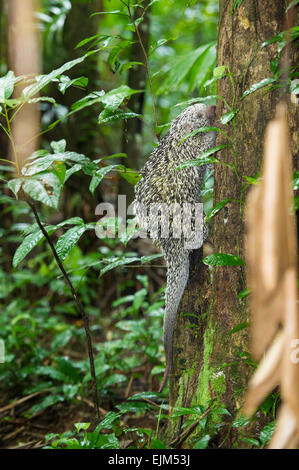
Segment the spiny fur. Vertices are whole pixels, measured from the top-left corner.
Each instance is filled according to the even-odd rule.
[[[185,161],[197,158],[204,152],[215,145],[215,132],[201,132],[192,137],[187,138],[184,142],[179,143],[185,136],[200,127],[211,126],[213,121],[210,116],[211,107],[207,107],[203,104],[194,104],[186,109],[173,121],[168,134],[162,138],[159,144],[141,170],[142,178],[135,188],[135,203],[137,219],[141,227],[147,228],[154,222],[149,220],[139,208],[137,203],[141,203],[148,209],[152,203],[165,203],[169,205],[176,202],[181,206],[185,203],[200,203],[200,192],[207,166],[192,167],[176,170],[177,166]],[[158,235],[153,241],[158,245],[164,254],[167,266],[167,275],[166,298],[164,321],[164,332],[163,336],[166,355],[166,369],[160,390],[162,390],[165,384],[172,365],[172,346],[174,326],[177,312],[189,275],[189,258],[190,250],[185,249],[184,238],[163,238]],[[204,238],[206,238],[206,228],[203,226]]]

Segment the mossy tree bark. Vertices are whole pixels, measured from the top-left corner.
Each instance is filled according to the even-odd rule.
[[[279,90],[267,92],[263,88],[241,100],[242,93],[255,83],[272,76],[270,69],[270,61],[277,53],[276,43],[261,49],[261,44],[284,29],[285,21],[285,2],[281,0],[271,0],[244,2],[232,13],[233,0],[220,0],[219,36],[218,41],[218,66],[227,66],[234,83],[227,77],[219,81],[218,92],[233,109],[240,109],[234,122],[225,126],[225,130],[234,143],[236,152],[231,148],[224,149],[216,156],[222,161],[236,166],[236,171],[220,164],[215,165],[214,205],[225,199],[232,200],[214,217],[210,237],[215,253],[229,253],[244,258],[244,203],[248,188],[243,177],[256,175],[260,170],[263,153],[263,143],[265,128],[268,122],[274,115],[279,96]],[[234,417],[241,406],[244,392],[252,370],[248,354],[249,346],[248,327],[232,333],[233,328],[249,322],[249,311],[246,298],[240,301],[238,294],[246,288],[244,266],[230,266],[216,267],[211,271],[201,263],[201,252],[192,254],[190,278],[181,303],[175,331],[173,372],[170,383],[170,407],[180,406],[207,405],[212,397],[227,408]],[[232,447],[238,435],[230,429],[231,416],[227,415],[211,415],[207,416],[212,428],[215,421],[222,422],[221,430],[211,441],[210,446]],[[179,433],[182,420],[173,420],[167,430],[170,442]],[[187,448],[192,447],[200,435],[199,427],[182,445]],[[222,100],[217,100],[217,118],[229,111]],[[229,143],[223,135],[218,135],[217,145]],[[294,106],[289,102],[291,124],[295,118]]]

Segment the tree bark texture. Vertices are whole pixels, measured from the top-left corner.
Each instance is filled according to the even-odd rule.
[[[248,189],[244,176],[252,177],[260,171],[262,161],[265,127],[274,115],[279,98],[279,90],[265,92],[265,87],[240,100],[242,94],[254,84],[272,75],[269,62],[277,54],[277,43],[261,49],[261,44],[284,29],[285,21],[285,2],[281,0],[261,0],[245,1],[232,13],[233,0],[220,0],[218,51],[218,66],[227,66],[233,80],[233,86],[230,77],[222,78],[218,83],[218,95],[222,96],[228,104],[239,111],[235,119],[223,127],[233,142],[235,153],[228,146],[216,155],[221,161],[235,166],[236,170],[220,164],[214,164],[214,205],[225,199],[233,200],[214,216],[210,237],[215,253],[229,253],[244,259],[244,203]],[[189,281],[180,306],[175,331],[173,372],[170,383],[170,407],[178,406],[207,405],[211,398],[225,405],[234,417],[240,408],[248,380],[254,369],[250,365],[248,327],[232,332],[237,325],[247,324],[250,318],[246,298],[240,299],[237,295],[246,288],[244,266],[230,266],[216,267],[210,270],[201,262],[201,253],[193,253]],[[207,416],[211,426],[218,422],[224,424],[210,445],[226,447],[231,447],[237,438],[237,432],[229,428],[232,417],[212,414]],[[296,166],[298,157],[294,131],[298,116],[298,108],[288,98],[289,114],[294,161]],[[178,419],[168,426],[167,433],[171,441],[179,432],[182,420]],[[222,100],[217,101],[217,118],[229,111]],[[198,429],[184,442],[185,447],[192,447],[192,439],[201,437]],[[218,134],[217,145],[230,143],[223,135]]]

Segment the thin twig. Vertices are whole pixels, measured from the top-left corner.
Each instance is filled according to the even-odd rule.
[[[92,381],[93,392],[94,396],[94,406],[96,414],[96,423],[98,424],[100,420],[99,404],[96,379],[92,341],[89,326],[89,319],[84,311],[81,303],[79,298],[67,273],[59,257],[52,241],[50,237],[44,227],[40,219],[37,211],[35,205],[31,202],[25,197],[26,201],[31,208],[34,214],[36,220],[39,227],[46,239],[51,249],[55,259],[71,292],[77,306],[79,312],[84,322],[84,327],[86,335],[87,341],[88,351]]]

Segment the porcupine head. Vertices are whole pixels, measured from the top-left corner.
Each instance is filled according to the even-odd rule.
[[[142,178],[136,186],[135,210],[140,227],[150,233],[155,244],[159,246],[164,254],[167,266],[166,298],[163,331],[163,335],[166,357],[166,368],[160,391],[163,389],[172,365],[172,348],[173,334],[177,312],[189,275],[189,271],[190,235],[182,230],[184,225],[183,208],[187,205],[192,214],[190,228],[194,227],[198,221],[195,208],[200,201],[200,192],[207,166],[191,167],[178,170],[177,167],[183,162],[197,158],[204,152],[215,145],[215,132],[200,132],[183,140],[186,136],[199,128],[212,126],[215,118],[215,106],[207,106],[197,103],[185,109],[173,122],[167,135],[163,137],[141,171]],[[199,230],[201,236],[200,242],[195,248],[200,248],[206,236],[207,232],[202,221]],[[166,214],[161,223],[160,211],[166,210]],[[175,214],[177,209],[181,217],[178,219]],[[179,223],[181,230],[177,231]],[[170,206],[174,212],[169,211]],[[164,230],[167,224],[168,230]]]

